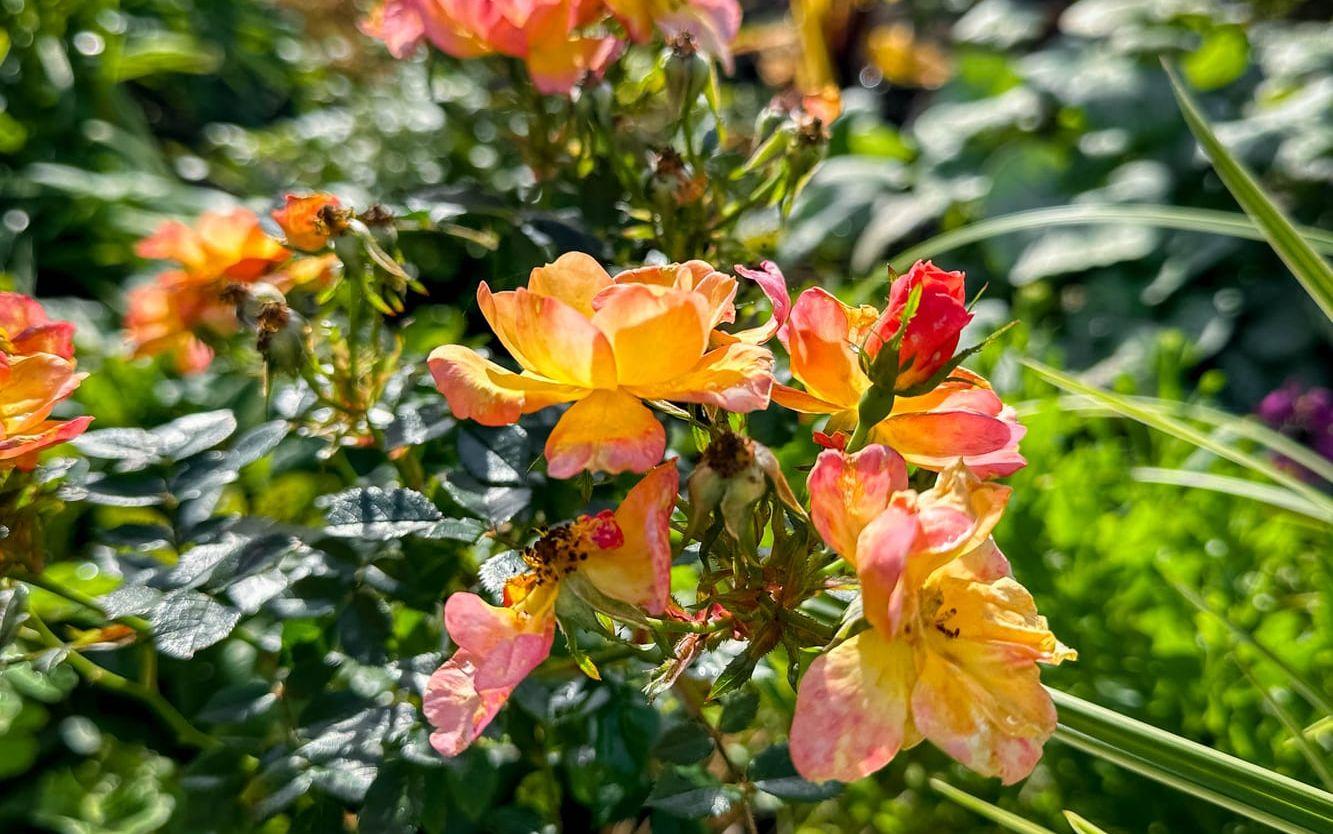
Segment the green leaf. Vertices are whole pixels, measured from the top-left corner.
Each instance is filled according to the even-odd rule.
[[[1207,490],[1249,499],[1308,516],[1318,521],[1328,521],[1328,516],[1317,506],[1286,488],[1258,483],[1246,479],[1189,470],[1170,469],[1154,467],[1135,467],[1130,470],[1131,477],[1140,482]]]
[[[163,654],[180,659],[189,659],[197,652],[226,638],[238,623],[241,615],[239,611],[219,603],[207,595],[187,588],[167,593],[150,616],[156,646]]]
[[[718,723],[718,729],[724,733],[732,733],[741,731],[747,728],[757,715],[759,704],[759,694],[752,688],[747,688],[725,699]]]
[[[1221,429],[1223,433],[1250,440],[1292,460],[1327,481],[1333,483],[1333,463],[1310,448],[1266,426],[1254,418],[1236,415],[1197,403],[1187,403],[1140,396],[1125,397],[1131,404],[1171,416],[1193,419]],[[1059,405],[1062,410],[1101,413],[1111,410],[1083,396],[1060,397]],[[1015,406],[1021,417],[1033,413],[1037,403],[1020,403]]]
[[[929,781],[931,788],[957,804],[968,809],[1008,830],[1022,834],[1055,834],[1048,829],[1027,820],[1013,813],[971,795],[933,776]]]
[[[1333,320],[1333,270],[1281,210],[1264,192],[1252,174],[1226,148],[1217,137],[1169,61],[1163,60],[1163,66],[1169,78],[1185,121],[1213,164],[1215,171],[1244,211],[1252,218],[1274,250],[1329,318]]]
[[[1136,224],[1158,228],[1214,234],[1253,240],[1266,240],[1263,230],[1244,214],[1223,211],[1145,204],[1081,205],[1077,204],[1018,212],[988,219],[942,233],[910,248],[893,258],[890,263],[895,272],[904,272],[918,260],[930,259],[972,243],[1016,232],[1045,230],[1052,227],[1109,223]],[[1313,227],[1300,227],[1300,232],[1320,251],[1333,253],[1333,234]]]
[[[413,834],[421,815],[425,787],[424,772],[406,762],[400,760],[388,762],[382,767],[366,794],[364,804],[358,817],[358,833],[363,834]]]
[[[1285,728],[1309,765],[1319,778],[1326,790],[1333,790],[1333,772],[1329,768],[1320,749],[1305,736],[1299,724],[1294,718],[1254,675],[1247,664],[1233,652],[1231,658],[1254,689],[1260,694],[1269,710]]]
[[[689,765],[700,761],[711,755],[714,749],[713,741],[707,729],[696,721],[682,721],[666,730],[653,748],[653,754],[661,760],[680,765]]]
[[[494,428],[470,425],[458,431],[457,448],[460,460],[469,473],[480,481],[490,484],[523,485],[526,481],[527,470],[532,460],[527,432],[519,426],[509,426]]]
[[[1333,830],[1333,796],[1327,792],[1059,691],[1050,689],[1061,719],[1054,738],[1079,750],[1289,834],[1308,834]]]
[[[150,430],[134,428],[114,428],[88,432],[73,440],[72,444],[85,455],[96,458],[117,461],[116,472],[134,472],[165,461],[183,460],[215,446],[236,431],[236,418],[229,409],[187,415]]]
[[[1279,656],[1248,632],[1214,609],[1192,588],[1174,577],[1164,569],[1164,565],[1159,563],[1158,570],[1166,581],[1188,602],[1202,612],[1212,617],[1224,625],[1236,641],[1247,645],[1282,672],[1291,687],[1317,709],[1326,714],[1333,714],[1333,704],[1319,687],[1309,682]]]
[[[360,538],[384,541],[409,535],[431,532],[443,519],[443,515],[427,497],[418,492],[403,488],[357,487],[335,494],[329,499],[325,532],[335,537]]]
[[[791,760],[789,747],[785,742],[768,748],[754,757],[748,768],[748,778],[756,787],[778,798],[794,802],[817,802],[829,799],[842,792],[844,785],[836,780],[818,783],[808,781],[799,776]]]
[[[1227,445],[1204,433],[1193,426],[1168,415],[1135,403],[1132,399],[1087,385],[1073,377],[1030,359],[1022,359],[1024,364],[1054,385],[1066,391],[1087,397],[1112,411],[1199,447],[1265,476],[1288,489],[1319,509],[1327,519],[1333,519],[1333,500],[1300,479],[1284,471],[1269,461]]]
[[[1063,813],[1067,821],[1076,834],[1108,834],[1107,832],[1070,810],[1064,810]]]
[[[691,819],[714,817],[727,813],[740,798],[740,791],[733,786],[722,784],[708,776],[691,774],[687,776],[677,769],[666,770],[654,786],[645,804],[675,816]]]
[[[28,590],[26,586],[20,584],[8,589],[0,590],[0,649],[6,648],[14,638],[22,622],[27,619],[27,610]]]

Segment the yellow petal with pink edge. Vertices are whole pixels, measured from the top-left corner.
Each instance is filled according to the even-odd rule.
[[[478,288],[477,298],[480,309],[501,342],[523,368],[552,381],[587,388],[608,388],[615,386],[616,366],[611,345],[591,321],[565,302],[553,297],[540,295],[524,289],[493,293],[484,281]]]
[[[478,690],[515,686],[549,655],[554,632],[554,621],[551,616],[537,617],[513,608],[492,606],[472,593],[455,593],[446,600],[444,615],[446,629],[454,642],[474,658],[474,684]]]
[[[46,419],[56,405],[71,394],[86,375],[77,373],[73,362],[52,354],[38,353],[19,356],[9,356],[9,371],[0,382],[0,426],[5,436],[24,434],[32,430]]]
[[[621,385],[651,385],[669,382],[692,371],[705,352],[709,337],[711,312],[704,296],[687,290],[636,283],[616,285],[603,291],[594,302],[598,309],[591,321],[608,338],[614,353],[617,377]]]
[[[865,630],[814,660],[800,683],[790,735],[790,754],[800,776],[811,781],[854,781],[877,771],[913,740],[914,732],[910,727],[909,700],[916,672],[911,649],[905,642],[889,640],[873,629]]]
[[[1026,431],[1018,420],[1016,412],[1003,404],[983,377],[959,367],[951,373],[950,379],[927,394],[915,397],[900,397],[896,399],[890,421],[916,414],[975,413],[995,421],[980,437],[986,441],[963,449],[936,442],[934,450],[919,443],[921,436],[930,436],[932,432],[918,424],[912,436],[902,436],[912,427],[900,423],[897,429],[887,429],[891,433],[897,433],[902,453],[914,465],[938,471],[961,456],[969,469],[980,477],[1004,477],[1025,466],[1026,461],[1017,448]]]
[[[855,407],[869,382],[860,369],[856,350],[865,331],[878,313],[872,308],[850,308],[821,288],[813,288],[801,293],[792,309],[783,335],[790,358],[791,372],[815,398],[840,405],[844,409]]]
[[[738,282],[734,277],[719,271],[705,261],[695,259],[682,263],[639,267],[618,273],[613,280],[618,284],[644,284],[692,291],[701,295],[711,312],[709,316],[710,326],[714,328],[721,324],[735,321],[734,299],[738,288]]]
[[[913,720],[923,736],[959,762],[982,775],[999,777],[1004,784],[1013,784],[1029,775],[1041,756],[1043,744],[1055,729],[1056,713],[1049,695],[1041,686],[1037,666],[1016,663],[1006,649],[959,640],[947,655],[926,651],[911,701]]]
[[[604,594],[640,607],[653,615],[661,614],[669,600],[671,563],[670,518],[677,499],[679,476],[675,459],[654,467],[630,491],[615,512],[615,519],[624,537],[624,543],[617,548],[591,551],[580,568],[592,583]]]
[[[754,345],[733,343],[706,353],[689,372],[665,382],[647,385],[627,386],[627,390],[644,399],[658,399],[712,405],[732,412],[743,413],[765,409],[769,403],[773,382],[772,372],[774,361],[772,354],[765,348]]]
[[[592,298],[612,283],[612,279],[596,259],[582,252],[571,252],[561,255],[556,261],[531,271],[527,287],[530,292],[559,299],[586,317],[591,317],[594,312]]]
[[[48,420],[26,429],[24,433],[7,436],[0,440],[0,461],[11,462],[24,471],[30,471],[37,463],[37,456],[42,450],[68,441],[82,434],[94,418],[90,416],[83,416],[64,421],[56,421]]]
[[[856,567],[858,539],[865,527],[889,505],[890,498],[894,492],[906,489],[908,484],[906,467],[901,457],[894,451],[881,445],[871,445],[851,455],[835,450],[826,450],[820,454],[808,477],[807,486],[810,498],[811,520],[827,545]]]
[[[833,414],[843,412],[847,410],[844,405],[824,400],[809,393],[780,383],[775,383],[772,390],[771,397],[772,401],[791,410],[807,414]]]
[[[661,460],[666,448],[665,430],[653,414],[636,398],[622,391],[606,391],[598,390],[579,401],[562,415],[548,438],[545,448],[549,475],[558,478],[569,478],[581,471],[622,472],[646,472]]]
[[[906,596],[900,585],[904,575],[909,557],[921,533],[920,521],[904,496],[898,496],[866,525],[857,538],[855,567],[861,584],[864,617],[885,636],[896,636]]]
[[[1006,650],[1008,659],[1016,663],[1028,661],[1055,664],[1077,659],[1077,653],[1062,644],[1052,632],[1045,617],[1038,613],[1035,602],[1028,590],[1007,574],[995,575],[1008,567],[1007,561],[990,540],[944,568],[929,582],[931,593],[939,598],[939,611],[950,612],[947,625],[958,637],[949,639],[943,632],[926,635],[936,650],[947,652],[959,641],[965,640],[982,643]]]
[[[607,66],[622,49],[620,42],[611,37],[581,37],[570,35],[554,38],[543,38],[530,45],[525,61],[534,85],[540,93],[550,95],[569,94],[573,87],[585,78],[599,79]]]
[[[486,360],[474,351],[458,345],[446,345],[435,349],[429,356],[428,365],[438,390],[444,394],[453,414],[460,419],[471,419],[484,425],[494,426],[514,424],[522,415],[559,403],[573,401],[588,394],[587,389],[514,373]]]
[[[945,411],[899,414],[888,417],[873,428],[871,435],[874,441],[892,447],[909,459],[936,459],[949,462],[966,456],[986,454],[1003,448],[1011,436],[1010,428],[996,417],[970,411]]]
[[[460,651],[436,670],[428,681],[423,699],[423,711],[432,728],[429,739],[433,748],[444,757],[455,757],[468,748],[490,723],[509,697],[511,689],[478,691],[472,677],[474,658]]]

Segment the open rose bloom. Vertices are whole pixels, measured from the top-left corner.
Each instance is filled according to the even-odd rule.
[[[382,41],[396,58],[408,57],[423,41],[460,60],[499,54],[524,61],[535,87],[544,94],[566,94],[586,78],[599,78],[624,48],[624,42],[610,31],[621,25],[633,40],[643,42],[651,38],[655,29],[669,37],[687,33],[706,51],[730,65],[730,44],[739,30],[741,11],[735,0],[501,0],[383,0],[362,23],[363,32]]]
[[[1057,722],[1053,703],[1040,682],[1037,662],[1056,664],[1077,656],[1054,637],[1027,591],[1011,577],[1009,564],[989,536],[1009,498],[1009,488],[980,480],[960,464],[944,469],[933,489],[919,494],[908,489],[905,461],[889,448],[874,444],[852,455],[830,449],[821,454],[809,477],[811,519],[827,544],[853,566],[861,582],[864,617],[870,626],[815,660],[800,684],[791,735],[791,755],[798,770],[806,779],[852,781],[877,771],[903,750],[927,739],[973,771],[1012,783],[1030,774]]]
[[[86,375],[76,372],[73,342],[73,325],[68,322],[50,320],[38,301],[18,293],[0,291],[0,469],[15,467],[25,470],[35,467],[37,454],[48,447],[65,442],[83,433],[93,419],[87,416],[64,420],[50,420],[50,414],[58,404],[69,397]]]
[[[293,253],[263,231],[258,215],[248,209],[238,208],[223,212],[205,212],[194,225],[168,220],[136,245],[136,254],[143,258],[172,262],[173,268],[158,274],[154,280],[129,291],[124,325],[135,356],[171,355],[182,373],[198,372],[209,366],[213,353],[200,335],[227,335],[236,329],[234,306],[223,299],[224,290],[232,284],[247,285],[263,280],[282,290],[319,284],[331,274],[333,256],[293,259]],[[315,243],[309,235],[316,233],[313,216],[299,216],[301,208],[313,212],[323,207],[325,195],[315,195],[322,200],[318,206],[305,203],[286,209],[298,234],[306,234],[301,243]]]
[[[666,448],[666,431],[643,401],[662,400],[709,405],[737,413],[766,409],[773,381],[771,352],[755,343],[776,327],[764,326],[732,335],[715,328],[735,321],[736,279],[699,262],[629,270],[612,278],[591,256],[570,252],[553,263],[533,270],[526,288],[496,293],[483,281],[476,296],[483,316],[522,370],[513,372],[460,345],[444,345],[430,353],[429,368],[455,416],[493,426],[513,424],[523,415],[562,403],[573,403],[556,424],[545,447],[549,474],[564,479],[583,471],[644,472],[661,460]]]
[[[856,426],[858,404],[871,383],[861,364],[862,351],[872,360],[899,330],[905,306],[914,288],[920,287],[919,303],[903,337],[897,386],[899,392],[925,383],[954,356],[962,329],[972,319],[965,306],[962,273],[942,271],[927,262],[920,262],[891,285],[889,306],[883,313],[871,306],[850,307],[820,288],[807,290],[797,299],[785,328],[778,334],[789,352],[791,373],[805,390],[779,384],[773,388],[773,401],[798,412],[830,416],[822,435],[828,445],[839,446]],[[973,472],[984,477],[1009,475],[1026,464],[1017,447],[1025,432],[1012,409],[1004,405],[982,377],[959,367],[929,392],[895,398],[892,412],[869,432],[871,441],[892,447],[912,464],[938,471],[960,456]]]
[[[654,615],[662,613],[669,600],[671,553],[669,520],[677,498],[679,478],[674,459],[652,469],[628,494],[617,510],[581,517],[571,524],[549,530],[522,554],[530,570],[508,581],[502,606],[492,606],[473,593],[456,593],[445,604],[445,626],[458,651],[430,677],[423,705],[432,728],[431,743],[443,756],[454,756],[469,746],[493,719],[514,688],[550,654],[554,638],[555,604],[563,580],[578,571],[604,595],[639,607]]]

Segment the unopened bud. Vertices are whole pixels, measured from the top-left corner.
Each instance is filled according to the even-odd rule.
[[[693,37],[686,32],[669,39],[665,62],[665,69],[668,93],[681,110],[692,106],[695,99],[705,88],[710,78],[710,70],[707,59],[700,54]]]
[[[691,475],[687,486],[692,506],[686,537],[696,537],[706,527],[715,509],[720,511],[725,528],[733,536],[740,540],[743,526],[750,517],[752,507],[765,493],[771,483],[782,501],[798,513],[802,512],[775,457],[769,449],[751,439],[728,431],[715,438],[704,451],[699,464]]]

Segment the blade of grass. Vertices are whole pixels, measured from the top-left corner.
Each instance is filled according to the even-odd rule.
[[[1211,161],[1216,172],[1241,207],[1262,231],[1266,240],[1329,318],[1333,320],[1333,269],[1301,234],[1283,212],[1264,192],[1252,174],[1222,144],[1201,112],[1170,61],[1163,59],[1163,64],[1183,116],[1191,131]]]
[[[900,253],[889,262],[896,272],[904,272],[918,260],[929,259],[972,243],[1007,234],[1053,227],[1113,223],[1124,223],[1176,230],[1208,233],[1259,241],[1267,240],[1263,232],[1245,213],[1147,204],[1121,204],[1117,205],[1072,205],[1029,210],[987,219],[936,235]],[[1300,231],[1321,251],[1333,253],[1333,233],[1310,227],[1301,227]]]
[[[1076,834],[1109,834],[1105,830],[1093,824],[1084,818],[1070,810],[1064,810],[1063,813],[1067,821]]]
[[[1199,420],[1221,429],[1228,433],[1254,442],[1297,463],[1324,480],[1333,483],[1333,463],[1313,450],[1249,417],[1238,416],[1201,404],[1169,401],[1150,397],[1126,396],[1128,402],[1162,414]],[[1059,398],[1058,405],[1062,410],[1104,414],[1111,410],[1105,406],[1078,394]],[[1034,400],[1014,404],[1020,417],[1030,416],[1046,405],[1046,400]]]
[[[1230,657],[1255,690],[1260,694],[1269,710],[1282,724],[1298,747],[1301,753],[1326,789],[1333,790],[1333,774],[1321,753],[1310,740],[1305,737],[1299,724],[1255,676],[1247,664],[1232,651]]]
[[[1136,467],[1131,470],[1131,477],[1140,482],[1207,490],[1249,499],[1308,516],[1319,521],[1326,521],[1326,514],[1303,498],[1282,487],[1258,483],[1245,479],[1187,470],[1150,467]]]
[[[1197,609],[1222,623],[1235,640],[1249,646],[1265,659],[1283,672],[1292,688],[1314,707],[1324,713],[1333,715],[1333,702],[1314,685],[1305,680],[1297,671],[1247,631],[1213,608],[1192,588],[1173,577],[1159,564],[1158,571],[1173,589]]]
[[[930,787],[951,801],[1017,834],[1055,834],[1048,829],[1027,820],[1019,816],[965,792],[933,776],[929,781]]]
[[[1333,795],[1316,788],[1057,690],[1049,690],[1057,706],[1061,720],[1055,738],[1085,752],[1289,834],[1333,831]]]
[[[1057,387],[1069,392],[1086,396],[1116,412],[1238,464],[1260,474],[1300,495],[1324,514],[1321,520],[1325,523],[1333,523],[1333,499],[1268,461],[1222,443],[1185,422],[1135,403],[1129,398],[1096,388],[1034,360],[1022,359],[1024,364]]]

